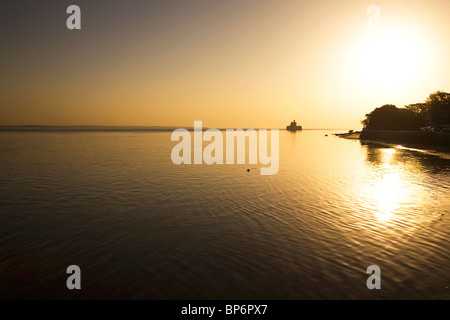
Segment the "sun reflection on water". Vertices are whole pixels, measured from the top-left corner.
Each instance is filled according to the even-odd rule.
[[[378,209],[375,214],[378,219],[382,221],[388,221],[392,219],[394,215],[393,213],[397,208],[399,204],[401,187],[399,181],[398,174],[394,173],[388,173],[383,176],[377,183],[375,189],[374,195]]]
[[[374,213],[376,217],[380,222],[387,223],[392,221],[396,218],[396,213],[401,210],[401,205],[409,198],[410,190],[407,186],[412,184],[408,177],[402,176],[395,159],[396,149],[394,148],[381,149],[380,155],[382,164],[378,169],[378,176],[373,187],[373,196],[374,204],[376,208]]]
[[[370,217],[366,217],[373,223],[368,224],[370,230],[379,230],[387,227],[393,232],[408,233],[413,232],[431,221],[439,220],[445,212],[441,207],[448,197],[442,193],[448,183],[445,179],[440,181],[438,187],[430,188],[430,184],[434,182],[433,177],[447,170],[448,166],[446,160],[428,152],[419,152],[401,147],[367,146],[366,153],[366,160],[367,170],[363,183],[359,185],[360,194],[364,196],[364,205],[370,213]],[[423,210],[425,205],[428,210]]]

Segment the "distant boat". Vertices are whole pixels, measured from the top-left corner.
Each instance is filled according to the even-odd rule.
[[[291,122],[289,126],[286,126],[286,130],[294,132],[298,130],[302,130],[302,126],[298,125],[297,124],[295,120]]]

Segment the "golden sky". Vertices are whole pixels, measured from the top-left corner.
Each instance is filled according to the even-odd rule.
[[[294,119],[305,128],[338,128],[359,129],[365,114],[384,104],[391,103],[398,106],[423,101],[431,93],[438,90],[450,92],[450,18],[450,0],[406,0],[402,1],[330,0],[308,1],[293,0],[273,1],[254,0],[124,1],[38,1],[17,1],[7,0],[0,5],[0,40],[2,44],[0,54],[0,125],[16,125],[29,124],[56,125],[193,126],[194,120],[201,120],[206,127],[282,128]],[[66,9],[72,3],[81,7],[81,30],[67,30],[66,25]],[[379,5],[381,16],[380,29],[370,30],[366,25],[370,15],[366,11],[370,5]]]

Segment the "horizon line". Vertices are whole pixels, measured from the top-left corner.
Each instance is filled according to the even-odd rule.
[[[139,128],[146,129],[144,128],[152,129],[150,128],[159,129],[177,129],[181,128],[188,129],[194,129],[194,126],[173,126],[151,125],[146,126],[144,125],[36,125],[28,124],[26,125],[0,125],[0,128],[4,129],[7,128],[52,128],[56,129],[61,128],[106,128]],[[239,127],[225,127],[221,128],[213,128],[218,130],[235,129],[240,129],[244,130],[251,129],[270,129],[287,130],[284,128],[271,127],[259,128],[253,128],[245,127],[247,128]],[[349,130],[349,128],[304,128],[301,130]],[[209,127],[203,127],[203,129],[214,129]]]

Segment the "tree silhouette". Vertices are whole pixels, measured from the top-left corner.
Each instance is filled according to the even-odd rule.
[[[370,113],[365,115],[365,119],[361,121],[365,128],[377,130],[416,130],[425,125],[450,125],[450,93],[438,91],[429,95],[429,96],[424,103],[417,103],[408,105],[403,108],[398,108],[394,105],[390,104],[383,105],[382,107],[376,108]]]
[[[429,113],[430,113],[429,117],[433,124],[450,124],[450,93],[445,92],[441,91],[436,91],[438,92],[433,93],[427,98],[425,103],[429,106]]]
[[[414,113],[410,110],[402,108],[398,108],[394,105],[390,104],[387,104],[375,109],[370,113],[365,115],[365,119],[361,121],[365,128],[369,129],[380,130],[415,130],[419,128],[420,124],[417,118]]]

